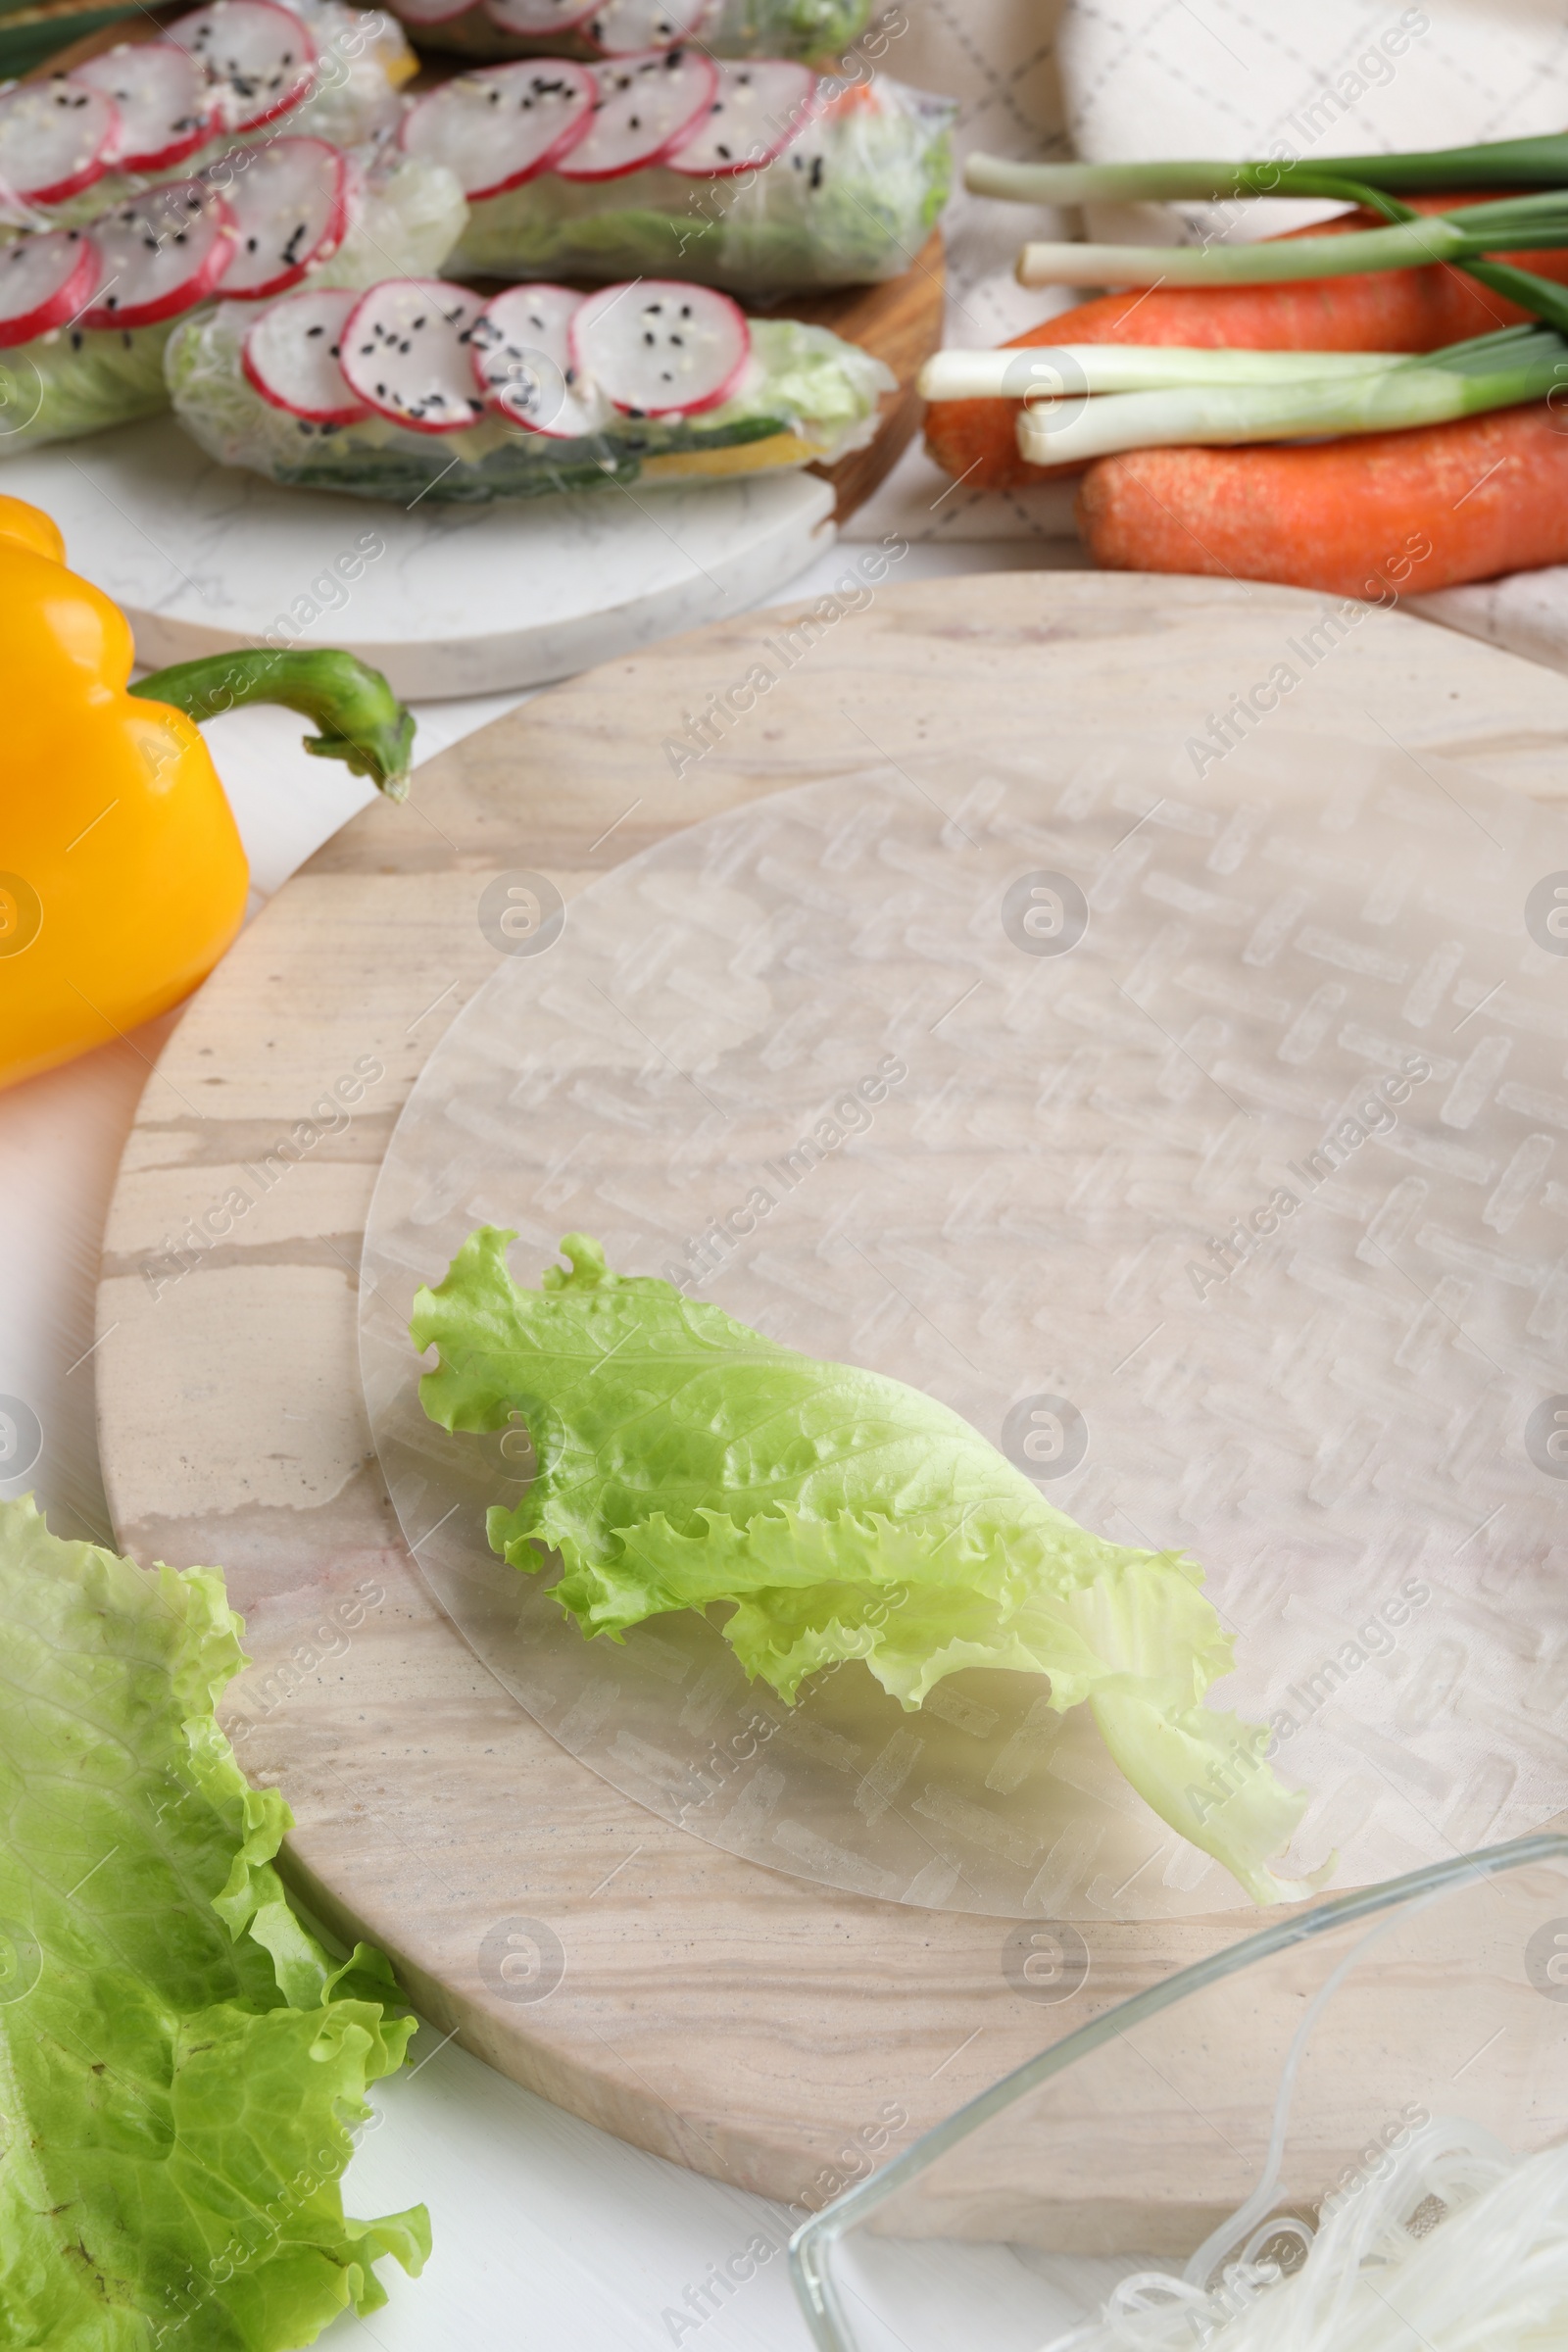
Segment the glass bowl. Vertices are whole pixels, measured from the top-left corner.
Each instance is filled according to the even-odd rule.
[[[1117,2005],[1010,2074],[799,2230],[791,2253],[798,2295],[821,2352],[1045,2352],[1080,2329],[1084,2345],[1228,2347],[1227,2323],[1251,2297],[1304,2293],[1317,2237],[1315,2280],[1348,2233],[1387,2260],[1389,2222],[1409,2227],[1396,2245],[1427,2259],[1436,2223],[1458,2230],[1478,2181],[1568,2140],[1568,1837],[1541,1833],[1304,1909]],[[1392,2294],[1388,2331],[1290,2335],[1289,2341],[1420,2348],[1431,2336],[1398,2317],[1388,2269],[1359,2270]],[[1043,1988],[1082,1971],[1082,1942],[1072,1928],[1040,1928],[1028,1962]],[[1568,2149],[1554,2210],[1568,2216]],[[1108,2303],[1116,2318],[1109,2332],[1091,2327]]]

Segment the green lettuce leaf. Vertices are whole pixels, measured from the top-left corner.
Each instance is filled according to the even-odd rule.
[[[219,1573],[140,1568],[95,1545],[52,1538],[30,1498],[0,1503],[0,2344],[67,2352],[275,2352],[309,2343],[341,2309],[371,2310],[387,2299],[371,2266],[385,2254],[416,2273],[429,2249],[429,2223],[422,2207],[367,2224],[343,2216],[339,2184],[370,2083],[400,2066],[416,2021],[386,2015],[397,1993],[384,1958],[364,1946],[337,1966],[290,1909],[272,1861],[292,1816],[275,1790],[249,1788],[212,1710],[244,1658]]]
[[[536,1451],[538,1473],[516,1509],[489,1512],[488,1541],[513,1566],[535,1571],[553,1550],[564,1565],[555,1595],[586,1636],[611,1636],[665,1611],[724,1605],[723,1633],[746,1671],[793,1702],[808,1675],[858,1657],[887,1690],[914,1710],[945,1676],[975,1666],[1047,1674],[1058,1712],[1088,1702],[1118,1767],[1164,1821],[1223,1864],[1259,1902],[1303,1894],[1306,1883],[1279,1880],[1266,1865],[1290,1841],[1306,1800],[1279,1784],[1262,1755],[1266,1734],[1201,1703],[1208,1688],[1232,1668],[1232,1643],[1200,1591],[1201,1570],[1180,1553],[1124,1548],[1080,1529],[957,1414],[905,1384],[780,1347],[658,1278],[616,1276],[594,1242],[573,1234],[561,1245],[571,1270],[547,1269],[538,1293],[517,1288],[505,1263],[512,1233],[484,1227],[467,1239],[439,1287],[417,1294],[411,1329],[416,1346],[440,1351],[419,1389],[426,1413],[449,1431],[492,1432],[522,1416]]]

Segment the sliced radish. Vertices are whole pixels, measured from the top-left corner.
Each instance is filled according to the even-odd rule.
[[[405,151],[446,166],[457,175],[466,195],[473,199],[496,195],[559,165],[593,128],[598,95],[593,70],[558,60],[536,64],[526,61],[458,75],[419,99],[404,119],[399,139]]]
[[[0,249],[0,349],[19,345],[77,318],[98,284],[101,263],[93,242],[81,231],[73,229],[24,235]]]
[[[660,161],[688,136],[710,108],[718,89],[717,69],[710,59],[693,49],[672,49],[615,61],[592,69],[599,96],[590,128],[556,168],[562,178],[578,181],[610,180]]]
[[[120,121],[110,159],[115,167],[127,171],[154,171],[172,168],[204,144],[214,129],[218,113],[218,98],[197,59],[171,40],[136,44],[123,43],[75,67],[71,77],[108,95],[118,108]]]
[[[721,405],[735,390],[752,356],[749,321],[733,301],[713,289],[670,281],[646,279],[604,289],[585,300],[570,322],[570,354],[577,369],[590,378],[616,408],[631,416],[654,417],[674,414],[695,415]]]
[[[519,37],[542,38],[573,30],[593,14],[597,0],[485,0],[486,12],[498,26]]]
[[[221,284],[225,298],[260,299],[284,291],[338,249],[348,222],[352,167],[347,156],[324,140],[295,135],[273,139],[268,146],[239,150],[225,160],[226,193],[235,218],[236,235],[233,257]],[[242,159],[244,171],[232,169]]]
[[[483,308],[478,296],[443,280],[399,279],[384,281],[362,296],[346,320],[340,339],[341,367],[352,392],[377,413],[415,430],[439,434],[471,425],[486,407],[476,389],[469,347],[473,327]]]
[[[715,16],[719,0],[610,0],[591,14],[583,27],[587,37],[608,57],[672,47],[698,37]]]
[[[57,75],[42,83],[15,84],[0,97],[0,182],[23,200],[43,204],[61,202],[91,185],[107,171],[119,128],[119,115],[112,97],[69,75]]]
[[[784,60],[718,64],[718,91],[704,119],[686,139],[663,159],[670,170],[694,175],[716,176],[736,173],[767,164],[798,138],[815,114],[819,78],[808,67]]]
[[[216,83],[227,127],[241,131],[264,125],[298,105],[314,82],[317,45],[303,21],[274,0],[214,0],[169,27],[168,37],[203,65]]]
[[[233,258],[234,221],[228,206],[216,191],[195,179],[162,184],[115,207],[92,224],[91,236],[103,263],[103,275],[92,306],[83,316],[83,324],[91,328],[141,327],[176,317],[213,293]]]
[[[585,298],[565,288],[545,283],[514,286],[489,302],[474,326],[470,346],[474,373],[490,405],[517,426],[551,437],[575,440],[598,430],[607,419],[608,403],[575,368],[570,347],[570,323]]]
[[[341,425],[359,420],[370,413],[350,387],[340,366],[340,347],[346,323],[362,297],[355,289],[306,288],[288,296],[262,313],[246,331],[241,348],[242,371],[255,390],[270,404],[312,423]]]

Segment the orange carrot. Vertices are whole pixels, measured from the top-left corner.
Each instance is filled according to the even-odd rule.
[[[1019,336],[1007,349],[1084,342],[1263,349],[1427,351],[1520,322],[1528,314],[1446,264],[1416,269],[1271,285],[1205,288],[1167,288],[1112,294],[1076,306]],[[926,447],[939,466],[973,488],[1015,489],[1051,480],[1075,468],[1029,466],[1017,453],[1015,402],[984,399],[934,403],[926,415]],[[1539,274],[1568,283],[1568,251],[1543,251],[1504,257]],[[1342,232],[1378,223],[1370,213],[1351,213],[1292,236]],[[1411,199],[1412,209],[1442,211],[1489,199],[1468,191],[1460,197],[1438,195]]]
[[[1078,502],[1079,522],[1098,564],[1108,568],[1222,575],[1273,581],[1383,603],[1396,590],[1424,591],[1568,561],[1568,428],[1544,403],[1434,425],[1312,445],[1141,450],[1099,460],[1088,468]]]

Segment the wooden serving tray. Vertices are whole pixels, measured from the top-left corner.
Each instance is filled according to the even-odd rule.
[[[786,786],[864,767],[868,735],[890,760],[971,747],[991,734],[1102,726],[1121,709],[1177,748],[1315,618],[1319,600],[1289,589],[1211,580],[1013,573],[881,587],[870,607],[840,618],[751,718],[676,780],[662,748],[715,686],[743,674],[793,612],[717,624],[562,685],[419,768],[411,805],[366,809],[275,896],[191,1004],[149,1081],[122,1164],[105,1239],[96,1357],[102,1460],[119,1538],[138,1558],[223,1564],[255,1661],[225,1709],[248,1772],[282,1788],[298,1820],[285,1854],[292,1885],[336,1931],[383,1945],[422,2013],[508,2074],[632,2141],[733,2183],[813,2206],[1038,2049],[1151,1981],[1251,1931],[1256,1916],[1086,1927],[1089,1977],[1066,2001],[1034,1998],[1019,1966],[1017,1927],[832,1892],[735,1858],[643,1810],[572,1758],[494,1683],[430,1598],[390,1508],[361,1403],[356,1340],[359,1252],[370,1191],[400,1105],[447,1023],[496,967],[474,909],[498,870],[540,869],[569,898],[616,862],[687,824]],[[1544,801],[1568,798],[1568,679],[1397,613],[1370,613],[1268,723],[1288,732],[1441,751]],[[298,1160],[227,1235],[197,1250],[183,1238],[278,1141],[300,1141]],[[1090,2216],[1121,2193],[1089,2168],[1075,2189]],[[341,1081],[352,1122],[310,1118]]]

